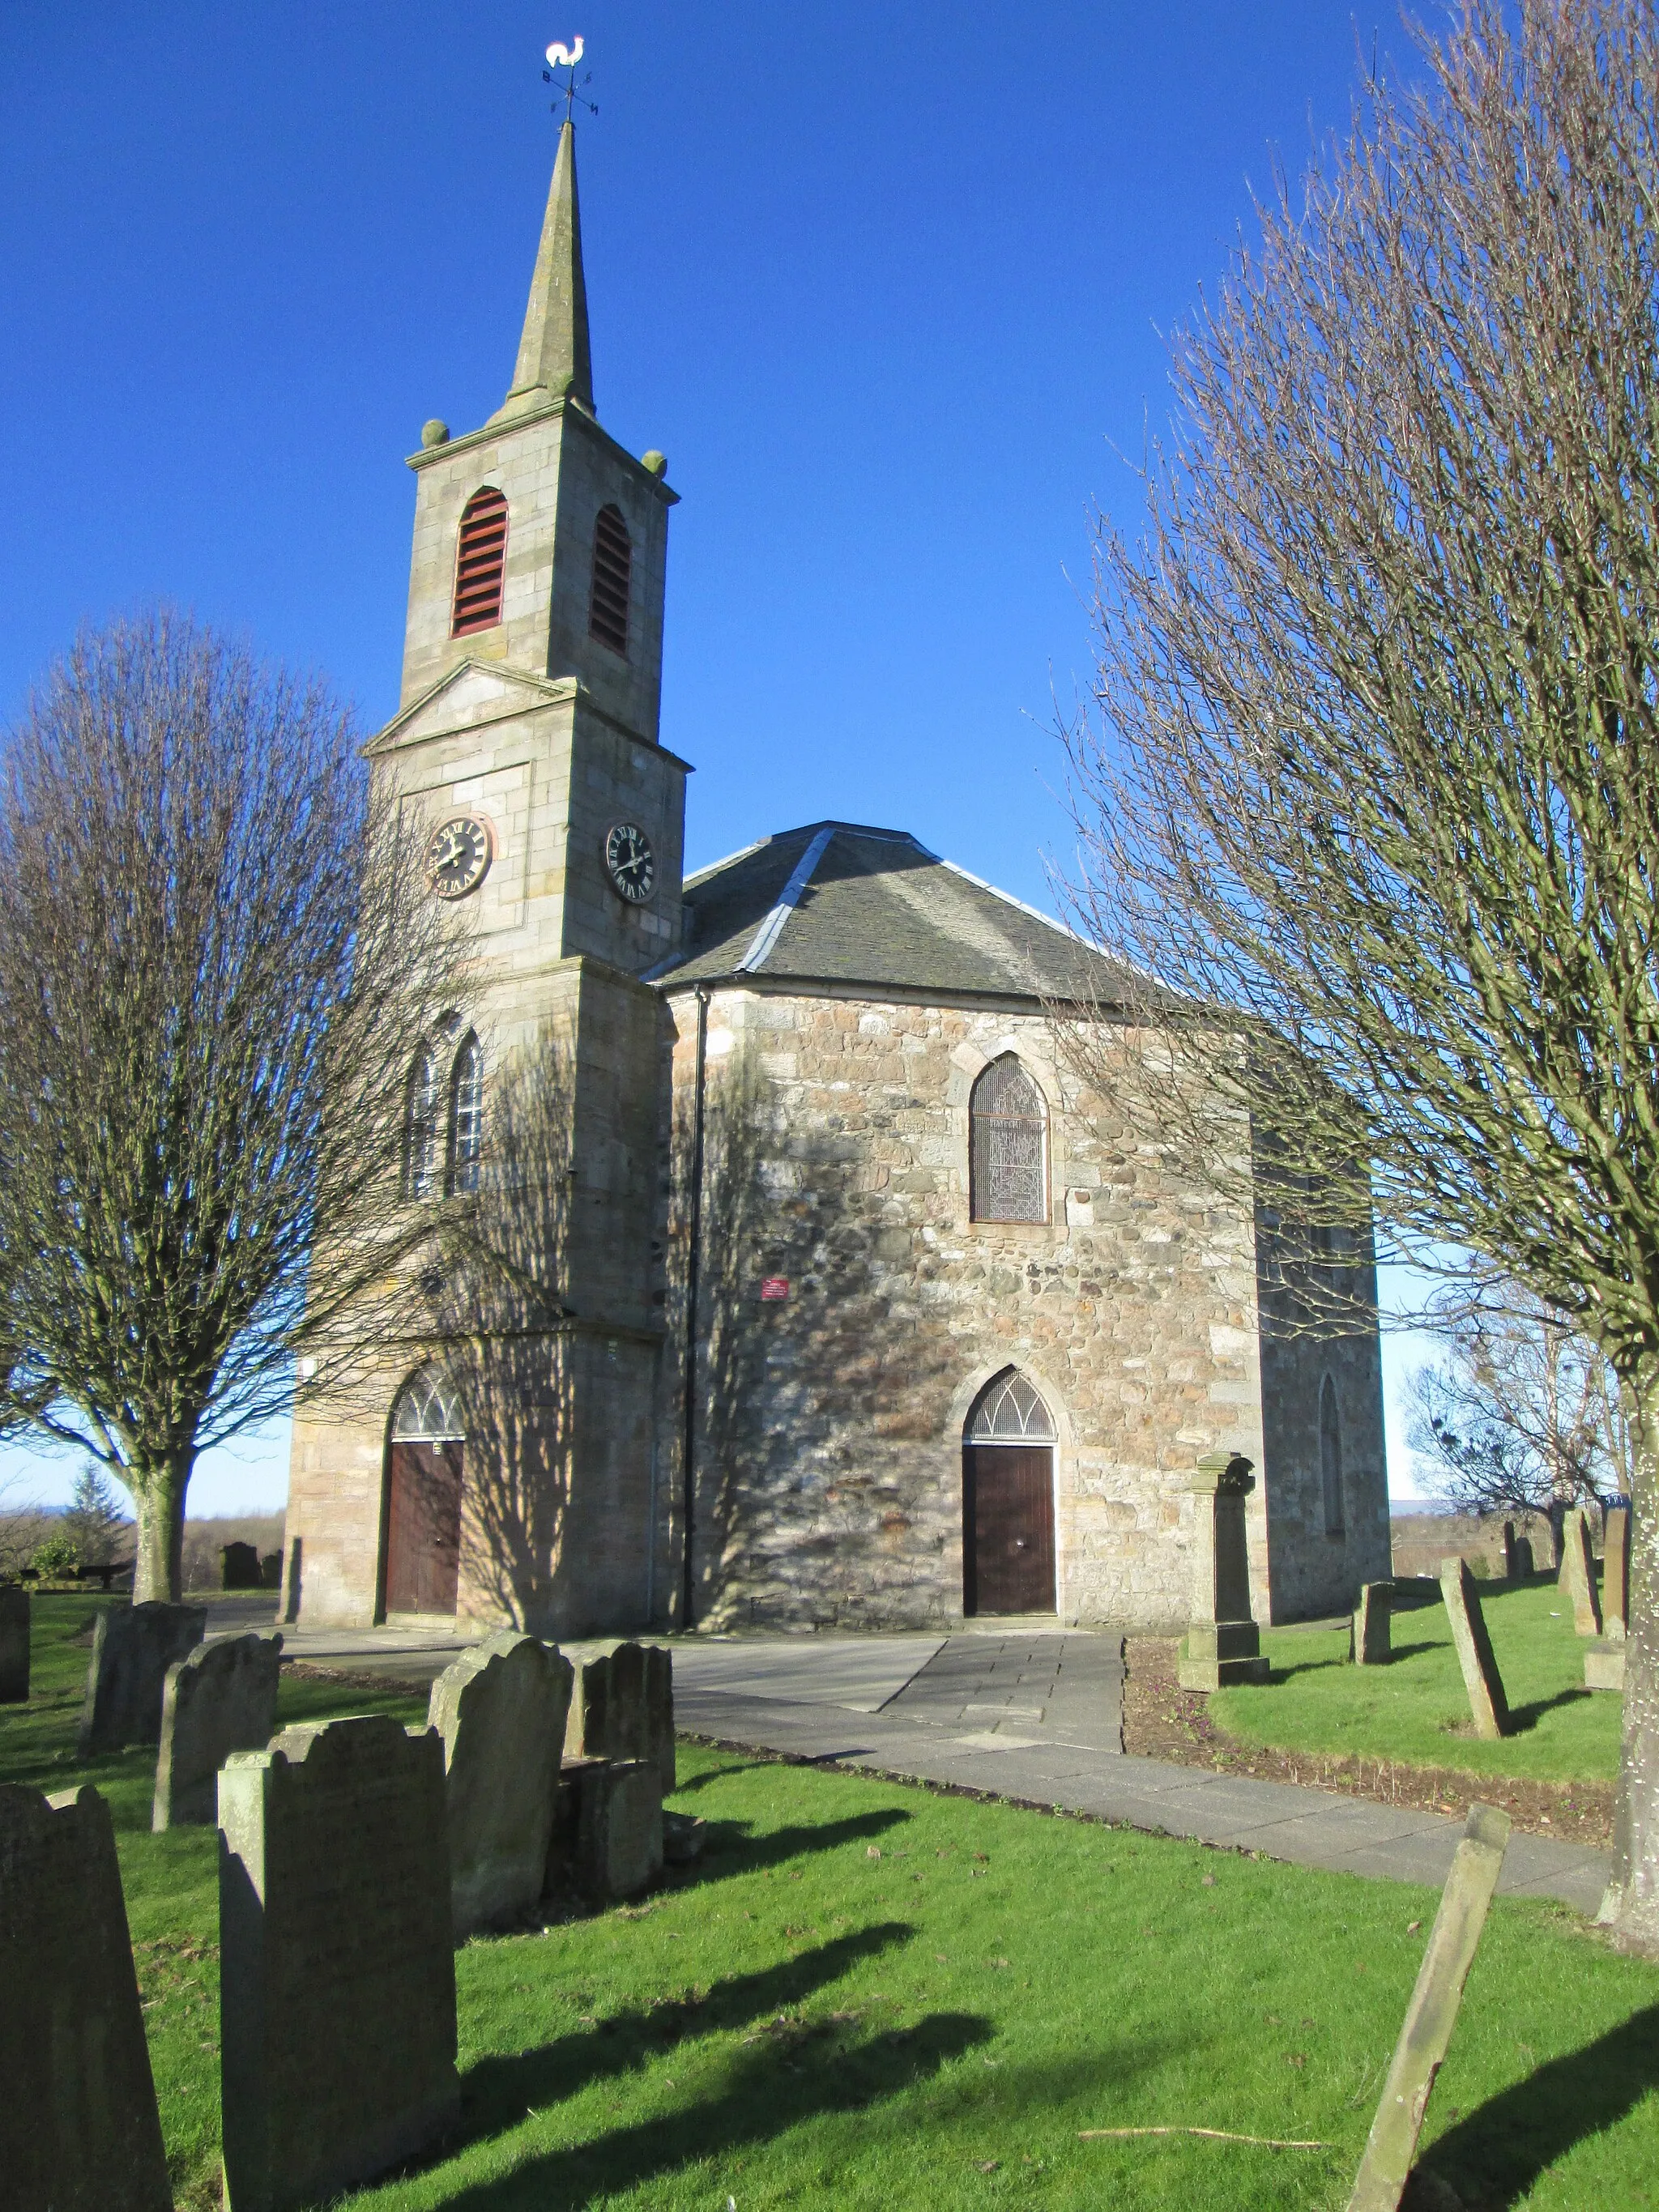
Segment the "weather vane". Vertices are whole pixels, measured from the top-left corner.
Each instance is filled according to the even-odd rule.
[[[562,88],[568,121],[574,120],[574,108],[578,104],[597,118],[598,106],[584,96],[581,88],[591,82],[591,70],[578,80],[575,70],[584,53],[584,40],[577,33],[568,48],[562,42],[556,42],[547,46],[545,57],[548,66],[543,70],[544,81],[556,86],[556,97],[551,105],[554,113],[557,109],[558,70],[568,70],[568,77]]]

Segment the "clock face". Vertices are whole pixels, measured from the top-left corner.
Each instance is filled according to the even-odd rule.
[[[492,856],[490,831],[483,821],[470,815],[459,815],[446,821],[434,830],[427,847],[427,872],[432,888],[441,898],[455,899],[465,896],[478,887],[489,868]]]
[[[644,831],[635,823],[620,822],[608,830],[604,844],[604,861],[610,881],[617,895],[630,904],[641,904],[650,898],[654,888],[655,873],[653,852]]]

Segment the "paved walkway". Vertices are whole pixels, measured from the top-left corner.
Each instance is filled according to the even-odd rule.
[[[1121,1660],[1118,1638],[1002,1623],[952,1635],[663,1638],[674,1651],[676,1723],[684,1731],[727,1744],[979,1790],[1326,1869],[1437,1886],[1443,1882],[1463,1824],[1442,1815],[1307,1788],[1126,1755],[1121,1749]],[[387,1629],[325,1631],[285,1627],[285,1656],[314,1664],[429,1682],[465,1644],[452,1633]],[[1516,1832],[1506,1852],[1500,1893],[1554,1897],[1593,1915],[1608,1878],[1607,1854]],[[250,1601],[246,1620],[216,1606],[215,1632],[270,1624],[269,1601]]]

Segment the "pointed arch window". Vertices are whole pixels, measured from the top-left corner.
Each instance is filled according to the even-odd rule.
[[[1319,1437],[1322,1492],[1325,1529],[1328,1534],[1340,1535],[1344,1529],[1343,1476],[1340,1417],[1337,1394],[1332,1377],[1328,1373],[1322,1382],[1319,1406]]]
[[[501,622],[508,513],[506,497],[493,486],[477,490],[463,510],[458,538],[452,632],[457,637],[491,627]]]
[[[465,1427],[458,1393],[442,1369],[434,1365],[418,1369],[401,1389],[395,1405],[390,1432],[393,1442],[463,1442],[465,1437]]]
[[[632,546],[623,514],[612,504],[600,509],[595,525],[590,608],[590,635],[626,659],[628,655]]]
[[[439,1102],[437,1063],[431,1048],[422,1044],[411,1064],[406,1091],[404,1160],[404,1189],[406,1198],[421,1200],[432,1195],[434,1183]]]
[[[975,1444],[1006,1444],[1048,1443],[1055,1441],[1054,1421],[1045,1401],[1031,1383],[1017,1369],[1010,1368],[991,1380],[975,1403],[965,1432],[965,1441]]]
[[[970,1214],[975,1221],[1043,1224],[1048,1220],[1047,1118],[1042,1092],[1015,1054],[1007,1054],[991,1062],[978,1077],[970,1097]]]
[[[446,1187],[450,1194],[470,1193],[478,1189],[483,1143],[483,1056],[476,1033],[467,1034],[454,1059],[450,1085],[448,1156]]]

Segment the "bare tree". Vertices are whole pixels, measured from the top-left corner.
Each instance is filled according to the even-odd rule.
[[[164,613],[82,636],[37,691],[5,744],[0,846],[0,1401],[9,1421],[86,1452],[132,1494],[137,1515],[136,1599],[179,1595],[185,1498],[197,1454],[303,1396],[348,1391],[377,1340],[407,1325],[406,1267],[424,1226],[398,1190],[404,1089],[410,1043],[453,992],[462,947],[424,880],[419,823],[372,792],[349,716],[317,682],[295,679],[183,618]]]
[[[1146,978],[1139,1018],[1168,1038],[1219,1172],[1247,1120],[1293,1163],[1334,1226],[1361,1231],[1372,1206],[1389,1249],[1462,1246],[1528,1290],[1601,1351],[1624,1392],[1639,1472],[1615,1869],[1606,1909],[1626,1941],[1659,1947],[1659,1530],[1654,1504],[1659,1423],[1659,32],[1651,0],[1471,0],[1443,46],[1416,35],[1417,82],[1372,82],[1350,135],[1306,179],[1259,209],[1261,242],[1175,344],[1176,428],[1145,470],[1149,532],[1135,546],[1104,524],[1099,538],[1096,704],[1071,732],[1083,861],[1076,905],[1097,939]],[[1134,1103],[1113,1062],[1100,1053],[1096,1078]]]

